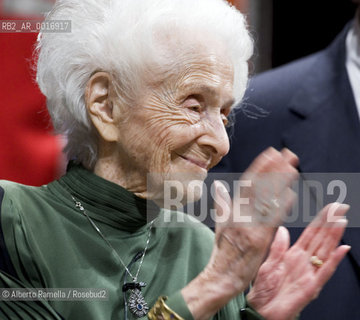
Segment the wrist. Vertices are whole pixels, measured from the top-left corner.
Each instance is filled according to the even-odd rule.
[[[218,276],[206,269],[202,273],[181,290],[181,292],[186,303],[195,320],[201,320],[208,319],[214,315],[220,309],[228,303],[234,297],[239,294],[239,289],[236,288],[233,281],[224,275]],[[240,292],[244,290],[241,288]]]
[[[175,320],[184,320],[184,318],[182,317],[168,306],[166,303],[167,297],[165,296],[161,296],[156,302],[154,306],[152,308],[147,315],[148,320],[155,320],[159,319],[168,320],[172,319]],[[189,319],[191,318],[187,318],[185,319]]]
[[[294,320],[298,319],[299,315],[299,312],[291,311],[291,309],[288,309],[286,305],[283,304],[281,307],[279,304],[269,303],[265,304],[262,306],[255,302],[256,299],[252,300],[251,296],[250,294],[246,296],[247,305],[257,313],[267,320]]]

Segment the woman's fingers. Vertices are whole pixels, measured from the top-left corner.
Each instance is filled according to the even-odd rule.
[[[246,208],[242,201],[242,207],[251,218],[251,223],[261,223],[272,227],[276,227],[283,222],[284,216],[291,208],[295,199],[293,191],[290,188],[294,182],[298,177],[298,172],[294,167],[297,163],[297,156],[285,148],[281,153],[273,148],[268,148],[255,159],[240,179],[238,187],[234,192],[234,198],[233,200],[235,209],[238,208],[239,199],[248,199],[249,206]]]
[[[257,226],[262,225],[269,227],[276,228],[283,223],[288,213],[291,209],[297,197],[295,192],[291,188],[287,188],[282,191],[281,195],[270,197],[268,195],[258,196],[253,200],[254,206],[252,217],[252,223]]]
[[[279,198],[279,202],[282,208],[283,212],[282,212],[280,217],[278,218],[282,219],[280,221],[282,224],[287,215],[291,210],[293,206],[296,201],[297,197],[297,194],[289,187],[285,189],[280,199]]]
[[[257,156],[246,171],[246,172],[259,174],[266,173],[283,173],[287,172],[292,174],[296,177],[299,175],[295,167],[298,161],[296,155],[289,150],[285,148],[281,153],[272,147],[270,147]]]
[[[323,239],[322,243],[319,243],[318,247],[309,252],[314,252],[314,256],[315,255],[320,259],[324,261],[326,261],[327,260],[329,256],[338,245],[341,239],[348,222],[346,219],[341,219],[334,223],[334,225],[328,228],[326,238]],[[318,241],[321,239],[315,239]]]
[[[294,166],[298,163],[297,156],[288,149],[284,149],[280,152],[272,148],[268,148],[257,157],[243,175],[238,185],[238,189],[234,191],[234,204],[238,205],[242,204],[244,209],[247,200],[249,205],[254,207],[247,210],[250,217],[257,213],[263,216],[271,215],[272,217],[284,207],[287,213],[293,204],[295,198],[294,193],[290,188],[292,184],[298,177],[298,173]],[[228,218],[234,209],[232,203],[231,199],[224,185],[217,180],[215,183],[215,207],[217,214],[217,218],[223,222]],[[237,201],[242,198],[244,201]]]
[[[291,165],[295,167],[297,167],[299,162],[299,160],[295,153],[294,153],[288,149],[287,148],[283,148],[281,151],[281,153],[284,159]]]
[[[327,282],[335,271],[337,267],[346,254],[348,253],[351,248],[350,246],[346,245],[342,245],[338,247],[330,254],[330,255],[325,263],[321,266],[317,272],[317,281],[319,289],[321,289],[323,285]]]
[[[304,249],[310,253],[310,254],[318,256],[319,251],[321,248],[321,253],[324,258],[335,248],[336,248],[340,240],[345,228],[347,224],[347,220],[343,217],[349,208],[349,206],[344,204],[334,203],[328,206],[327,206],[325,211],[321,220],[322,224],[320,227],[316,227],[317,231],[313,238],[309,243],[308,247]]]
[[[343,218],[343,217],[350,207],[346,204],[332,203],[323,208],[317,215],[313,221],[308,225],[301,235],[296,244],[305,250],[310,251],[316,250],[317,244],[322,241],[324,237],[333,225],[333,223]],[[317,241],[313,240],[317,239]]]
[[[214,181],[215,189],[214,210],[215,208],[215,218],[217,226],[221,224],[229,221],[233,209],[232,206],[232,201],[230,196],[225,186],[219,181]]]

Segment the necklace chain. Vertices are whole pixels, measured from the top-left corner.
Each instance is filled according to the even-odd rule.
[[[136,273],[134,277],[121,258],[117,251],[115,249],[104,235],[99,228],[95,223],[89,216],[86,211],[81,202],[77,200],[71,195],[72,198],[75,204],[75,207],[79,209],[84,215],[96,231],[106,243],[113,251],[116,256],[122,265],[133,280],[133,282],[136,282],[141,268],[143,263],[144,258],[150,241],[151,236],[151,232],[155,219],[151,221],[145,246],[145,247]]]

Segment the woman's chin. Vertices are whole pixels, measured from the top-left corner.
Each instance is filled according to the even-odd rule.
[[[207,173],[200,172],[196,173],[191,172],[169,172],[166,176],[158,174],[150,174],[148,178],[148,200],[153,200],[160,206],[167,209],[175,210],[179,210],[188,203],[194,202],[199,200],[203,194],[204,182]]]

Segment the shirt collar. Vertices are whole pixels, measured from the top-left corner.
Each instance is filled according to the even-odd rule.
[[[81,202],[90,217],[97,220],[111,225],[125,231],[134,232],[145,225],[156,216],[160,212],[160,208],[151,201],[140,198],[118,185],[102,178],[98,176],[81,166],[71,162],[68,167],[67,174],[50,186],[68,200],[73,202],[71,195],[77,200]]]

